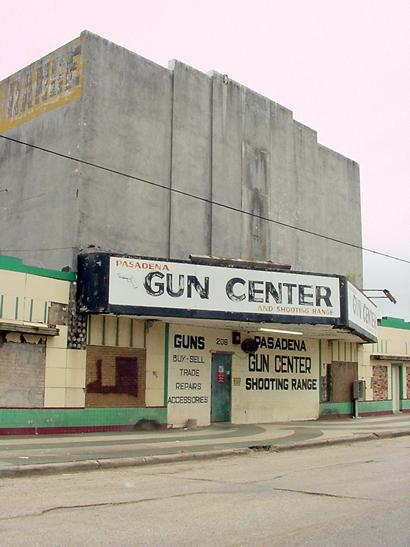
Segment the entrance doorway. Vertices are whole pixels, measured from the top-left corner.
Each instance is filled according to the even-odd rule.
[[[212,360],[211,398],[211,422],[229,422],[231,418],[231,366],[232,358],[231,354],[223,353],[214,353]]]
[[[392,365],[391,369],[392,375],[392,409],[394,413],[400,412],[401,384],[400,380],[401,370],[401,366],[397,365]]]

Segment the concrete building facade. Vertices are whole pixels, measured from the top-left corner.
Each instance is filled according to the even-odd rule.
[[[218,73],[205,74],[175,60],[164,68],[89,32],[83,32],[80,37],[0,83],[0,132],[11,138],[34,144],[157,184],[153,185],[0,139],[0,168],[3,193],[0,219],[1,249],[11,249],[14,256],[24,247],[24,259],[39,266],[59,269],[65,266],[75,269],[78,249],[91,245],[133,255],[186,259],[192,254],[235,257],[250,260],[270,260],[291,265],[294,270],[343,274],[360,287],[362,278],[362,258],[360,249],[346,246],[280,225],[284,223],[361,246],[359,168],[355,162],[319,144],[315,131],[294,120],[290,110]],[[278,223],[267,222],[260,217],[272,219]]]
[[[37,356],[38,384],[45,386],[34,396],[33,405],[41,407],[36,428],[123,429],[143,419],[178,427],[191,420],[203,426],[217,420],[239,423],[316,418],[351,402],[351,383],[359,377],[359,347],[365,342],[376,341],[376,310],[361,291],[362,269],[359,170],[357,163],[319,144],[315,131],[294,120],[291,111],[217,72],[205,74],[174,60],[166,69],[87,31],[76,39],[0,83],[0,187],[0,253],[9,252],[39,267],[74,275],[81,290],[70,289],[71,325],[45,344],[46,366],[42,355]],[[78,367],[75,386],[66,384],[72,358]],[[52,351],[58,338],[67,353]]]

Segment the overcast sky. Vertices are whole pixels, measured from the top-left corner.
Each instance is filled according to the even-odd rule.
[[[29,64],[79,35],[85,28],[165,66],[170,59],[176,58],[203,71],[217,70],[292,110],[295,119],[317,130],[319,142],[357,161],[361,169],[363,246],[410,260],[410,165],[409,142],[410,114],[409,38],[410,4],[405,0],[210,0],[203,1],[187,0],[97,0],[43,1],[20,0],[16,2],[1,2],[0,65],[0,80]],[[399,301],[396,305],[378,299],[379,314],[410,319],[410,264],[364,253],[365,288],[388,288]]]

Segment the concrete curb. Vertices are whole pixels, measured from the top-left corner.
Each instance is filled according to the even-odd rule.
[[[97,470],[148,465],[186,461],[210,459],[239,455],[249,454],[253,451],[248,448],[236,448],[215,451],[189,452],[183,452],[175,454],[148,456],[143,456],[132,458],[118,458],[98,460],[83,460],[75,462],[62,462],[54,463],[12,466],[0,469],[0,478],[9,478],[39,475],[46,475],[75,472],[84,471],[93,471]]]
[[[10,478],[57,474],[74,472],[121,468],[198,460],[213,459],[231,456],[249,455],[254,452],[262,451],[275,453],[295,450],[324,447],[328,446],[392,438],[410,435],[410,429],[402,430],[383,431],[326,439],[317,439],[287,444],[269,444],[253,445],[246,448],[240,448],[195,452],[182,452],[175,454],[144,456],[132,458],[116,458],[97,460],[83,460],[79,461],[13,466],[0,469],[0,478]]]
[[[260,447],[256,446],[249,448],[256,450],[260,450],[264,449],[267,451],[275,452],[290,451],[288,450],[315,448],[343,444],[349,444],[357,442],[361,442],[374,440],[385,439],[410,435],[410,429],[405,430],[396,430],[365,433],[352,436],[337,437],[328,439],[317,439],[300,442],[291,443],[286,445],[265,445]]]

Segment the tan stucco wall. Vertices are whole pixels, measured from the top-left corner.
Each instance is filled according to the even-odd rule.
[[[19,326],[38,327],[49,326],[50,320],[49,314],[51,303],[59,304],[65,309],[69,302],[70,285],[69,281],[14,271],[0,270],[0,297],[2,304],[0,322],[15,324],[17,331]],[[59,331],[57,336],[42,336],[46,339],[44,381],[44,399],[42,403],[46,407],[81,407],[84,403],[85,352],[80,350],[67,350],[67,324],[55,324]],[[38,335],[23,334],[27,343],[38,343]],[[20,333],[8,333],[7,340],[16,342],[20,340]],[[62,316],[66,315],[65,311]]]
[[[378,342],[374,344],[365,344],[360,347],[359,352],[359,378],[366,380],[366,400],[373,400],[374,396],[372,384],[373,370],[373,366],[384,366],[388,367],[387,373],[388,377],[388,393],[387,398],[391,400],[392,394],[391,369],[392,365],[401,363],[405,366],[401,369],[403,386],[406,386],[406,365],[410,365],[410,330],[390,327],[379,326],[377,335],[378,337]],[[392,355],[394,359],[378,359],[374,357],[379,355],[387,357]],[[406,389],[404,389],[404,398],[407,397]]]

